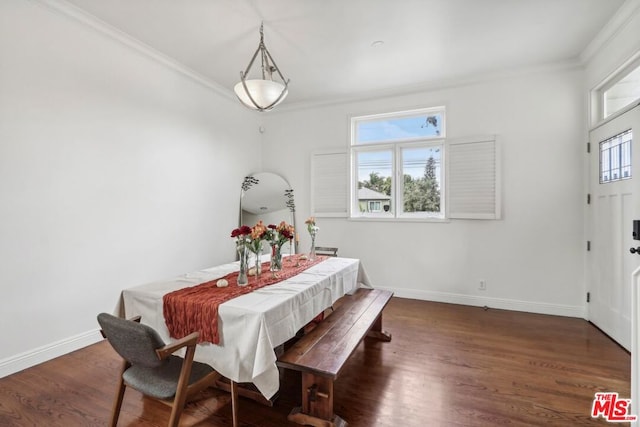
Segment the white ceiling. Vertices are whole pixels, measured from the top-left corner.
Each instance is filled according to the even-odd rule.
[[[353,98],[406,91],[417,86],[428,86],[502,71],[575,60],[623,4],[623,0],[261,0],[66,0],[72,4],[180,63],[231,92],[258,45],[260,21],[264,21],[265,43],[283,74],[291,80],[289,96],[285,103],[319,102],[339,98]],[[372,42],[385,41],[382,46],[372,48]]]

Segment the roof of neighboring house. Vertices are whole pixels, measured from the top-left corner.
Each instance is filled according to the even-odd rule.
[[[367,188],[359,188],[358,191],[358,200],[390,200],[390,196]]]

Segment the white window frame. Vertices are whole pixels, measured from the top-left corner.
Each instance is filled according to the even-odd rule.
[[[607,77],[591,91],[591,100],[592,112],[591,116],[592,126],[596,127],[601,124],[609,121],[617,117],[636,106],[640,103],[640,99],[637,99],[626,106],[612,113],[606,115],[605,100],[605,93],[639,67],[640,67],[640,51],[638,51]]]
[[[352,147],[351,156],[351,188],[350,197],[351,201],[350,205],[351,207],[349,217],[354,218],[370,217],[377,218],[393,218],[395,210],[395,188],[396,184],[395,179],[392,179],[391,193],[390,197],[391,201],[391,205],[390,212],[385,212],[382,210],[379,212],[360,212],[360,206],[358,196],[358,166],[356,153],[362,152],[381,151],[391,151],[391,161],[394,166],[396,162],[396,155],[393,144],[368,144],[366,145],[360,145],[356,147]],[[393,165],[392,173],[395,168]]]
[[[350,146],[356,145],[360,146],[373,144],[390,143],[438,139],[442,139],[446,138],[446,110],[445,106],[439,106],[435,107],[431,107],[406,110],[395,112],[389,112],[365,115],[354,116],[350,116],[351,134]],[[441,113],[441,134],[433,137],[423,136],[408,138],[400,138],[392,140],[372,141],[365,143],[356,143],[357,137],[357,123],[378,120],[382,120],[390,118],[400,118],[417,116],[422,115],[429,115],[430,113],[435,114]]]
[[[501,220],[501,143],[495,135],[476,136],[452,139],[438,138],[422,142],[414,141],[392,144],[372,144],[351,146],[352,139],[340,147],[311,152],[310,166],[311,178],[310,195],[311,215],[317,217],[339,217],[357,221],[400,221],[445,222],[452,220]],[[398,170],[397,162],[401,162],[397,150],[408,146],[441,144],[440,186],[441,207],[445,214],[439,218],[425,216],[417,217],[410,213],[398,214],[397,205],[392,205],[391,209],[395,214],[383,212],[361,216],[357,200],[358,182],[354,151],[359,150],[375,150],[392,149],[393,165]],[[396,185],[403,182],[401,177],[392,180],[392,194],[396,194]],[[353,128],[349,119],[349,129],[352,136]],[[398,197],[393,197],[393,203],[397,203]]]
[[[349,217],[353,219],[370,218],[395,220],[410,219],[443,221],[446,215],[445,192],[445,149],[446,127],[446,111],[444,106],[440,106],[403,111],[351,117],[350,122],[351,129],[350,136],[351,177],[350,208]],[[440,212],[404,212],[403,192],[404,188],[402,154],[403,148],[431,148],[440,147],[440,172],[439,176],[440,192]],[[392,165],[391,208],[389,212],[360,212],[358,196],[358,170],[357,153],[369,151],[391,151]],[[365,121],[407,117],[431,114],[440,114],[440,135],[400,138],[390,141],[372,141],[365,143],[357,143],[357,124]]]
[[[397,156],[396,179],[398,191],[398,195],[404,195],[404,182],[402,170],[403,161],[402,154],[402,149],[407,148],[432,148],[436,147],[440,149],[440,171],[439,175],[440,197],[440,212],[404,212],[404,200],[397,202],[397,218],[414,219],[426,219],[441,220],[446,217],[446,187],[445,182],[446,178],[446,160],[445,145],[446,141],[444,138],[438,139],[431,139],[426,142],[400,143],[396,147],[398,151]]]

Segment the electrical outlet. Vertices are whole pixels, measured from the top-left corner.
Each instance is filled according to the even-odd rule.
[[[484,280],[480,280],[478,289],[483,291],[487,289],[486,281]]]

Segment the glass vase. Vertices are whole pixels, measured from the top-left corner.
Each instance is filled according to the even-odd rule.
[[[237,279],[237,286],[245,286],[248,284],[248,280],[249,252],[248,248],[243,245],[242,246],[238,246],[237,251],[238,251],[240,267],[239,268],[239,273]]]
[[[293,243],[293,239],[290,239],[289,242],[289,259],[287,259],[291,262],[293,261],[294,249]]]
[[[282,270],[282,259],[281,246],[277,245],[272,245],[271,250],[270,271],[274,272]]]
[[[311,245],[308,257],[309,260],[312,261],[316,259],[316,254],[315,237],[316,237],[313,233],[311,236]]]
[[[262,272],[261,255],[261,250],[257,251],[259,252],[255,252],[255,275],[257,279],[261,274]]]

